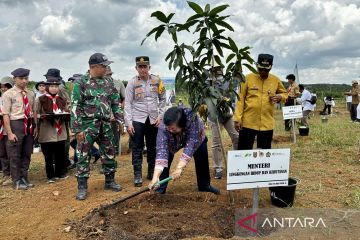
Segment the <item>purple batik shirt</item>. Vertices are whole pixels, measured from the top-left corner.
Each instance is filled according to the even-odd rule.
[[[188,108],[184,108],[184,112],[186,116],[187,120],[185,129],[181,133],[177,134],[173,134],[166,130],[167,129],[162,121],[159,127],[157,137],[157,144],[156,169],[161,169],[168,167],[168,163],[169,155],[172,154],[172,155],[182,148],[184,148],[183,152],[180,158],[180,161],[183,161],[187,164],[191,159],[196,150],[200,147],[205,138],[204,124],[200,118],[196,115]]]

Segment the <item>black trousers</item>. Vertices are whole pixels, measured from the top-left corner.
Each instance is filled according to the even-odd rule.
[[[65,140],[63,141],[53,142],[41,143],[41,148],[44,155],[45,161],[45,166],[47,178],[50,179],[56,177],[60,177],[66,173],[66,160],[64,157],[65,153]]]
[[[294,98],[290,98],[290,96],[286,102],[285,101],[285,106],[294,106],[295,104],[295,100]],[[291,129],[291,119],[286,119],[285,122],[285,130],[288,131]]]
[[[259,131],[247,128],[241,128],[243,129],[239,131],[239,135],[238,150],[249,150],[253,149],[254,142],[255,140],[255,136],[257,139],[257,148],[266,149],[271,149],[271,145],[273,134],[273,130],[265,131]]]
[[[331,113],[331,108],[332,106],[331,105],[327,105],[325,104],[323,111],[323,113],[326,113],[326,109],[328,111],[328,115],[332,114]]]
[[[352,121],[356,121],[357,119],[357,108],[358,104],[353,104],[353,103],[351,104],[350,113],[351,119]]]
[[[31,134],[24,135],[24,119],[19,120],[10,120],[10,124],[12,132],[18,137],[18,141],[14,142],[6,141],[6,148],[8,156],[10,163],[10,168],[11,176],[14,183],[22,178],[28,179],[28,171],[30,163],[32,151],[33,151],[33,144],[34,138]]]
[[[132,138],[132,162],[134,169],[134,174],[140,174],[142,170],[143,151],[144,145],[144,136],[145,136],[147,151],[147,156],[148,170],[153,170],[155,165],[156,149],[156,140],[158,128],[153,125],[151,125],[149,117],[148,117],[145,123],[133,121],[133,125],[135,132]]]
[[[206,188],[210,183],[209,163],[208,158],[208,153],[207,144],[208,140],[206,137],[203,142],[200,146],[195,152],[193,156],[195,161],[195,165],[196,173],[197,180],[198,190],[202,190]],[[169,172],[174,156],[173,154],[169,153],[168,166],[168,168],[164,168],[164,169],[159,179],[162,180],[168,177],[169,177]],[[166,192],[167,184],[168,183],[161,184],[160,187],[155,191],[162,194]]]

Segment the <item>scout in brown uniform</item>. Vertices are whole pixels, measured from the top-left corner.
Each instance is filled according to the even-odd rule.
[[[8,139],[6,146],[11,168],[11,175],[13,182],[13,189],[25,190],[34,185],[28,182],[28,172],[33,146],[34,137],[37,133],[33,117],[37,117],[33,114],[35,94],[26,88],[28,82],[28,78],[30,70],[22,68],[18,68],[11,73],[15,82],[15,86],[7,91],[3,96],[3,116],[5,129],[8,135]]]
[[[46,83],[46,93],[35,101],[35,107],[39,122],[37,123],[38,129],[39,142],[41,145],[42,151],[44,155],[46,168],[46,172],[48,183],[53,183],[57,179],[63,179],[67,178],[66,172],[67,172],[65,163],[66,160],[64,156],[65,148],[65,142],[67,138],[67,134],[65,122],[69,120],[69,116],[66,118],[68,112],[66,100],[58,95],[60,82],[55,79],[49,79]]]
[[[60,70],[56,68],[50,68],[44,76],[45,76],[47,80],[56,80],[60,83],[59,87],[59,91],[58,95],[64,99],[65,101],[66,99],[67,106],[71,106],[70,105],[71,100],[66,88],[65,82],[64,82],[62,76],[61,78]],[[65,147],[64,156],[66,160],[66,165],[69,166],[71,165],[69,157],[70,143],[70,132],[67,132],[68,135],[68,137],[65,142]],[[67,125],[67,131],[69,130],[68,122],[64,123]]]
[[[288,97],[285,103],[285,106],[291,106],[295,105],[296,101],[296,97],[297,98],[301,95],[300,93],[298,84],[295,81],[295,76],[294,74],[290,74],[285,78],[288,80],[289,86],[287,90],[288,92]],[[290,131],[291,127],[291,120],[285,120],[285,131]]]

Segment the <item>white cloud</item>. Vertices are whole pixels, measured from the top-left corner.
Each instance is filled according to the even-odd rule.
[[[174,21],[182,22],[193,14],[184,0],[153,0],[149,1],[137,0],[77,0],[62,1],[48,0],[22,1],[0,1],[0,43],[2,47],[0,58],[0,75],[7,75],[16,67],[30,67],[32,79],[41,80],[47,68],[56,67],[61,69],[64,79],[75,73],[86,71],[88,58],[93,52],[104,52],[110,59],[114,60],[113,69],[117,78],[128,79],[135,75],[134,58],[138,55],[148,54],[153,65],[152,72],[162,75],[176,75],[173,71],[168,70],[167,64],[164,60],[166,54],[172,50],[173,45],[171,39],[166,34],[156,42],[150,37],[143,46],[139,46],[141,41],[149,31],[159,23],[149,15],[157,9],[166,13],[175,12]],[[252,55],[255,60],[258,53],[265,52],[273,54],[275,58],[273,72],[282,78],[293,71],[294,65],[298,62],[301,79],[306,83],[315,82],[348,83],[360,75],[357,71],[360,67],[358,40],[360,36],[360,0],[244,0],[240,1],[222,0],[201,0],[196,2],[203,6],[208,2],[213,6],[227,3],[231,6],[224,13],[231,15],[230,20],[235,29],[235,33],[228,33],[240,46],[252,45]],[[179,35],[180,40],[190,44],[195,37],[184,33]]]
[[[43,43],[45,41],[51,41],[58,44],[63,43],[69,43],[74,42],[75,38],[69,34],[74,25],[80,23],[77,19],[70,16],[63,17],[59,16],[48,15],[43,18],[41,22],[37,33],[35,33],[32,37],[34,43],[39,44]]]

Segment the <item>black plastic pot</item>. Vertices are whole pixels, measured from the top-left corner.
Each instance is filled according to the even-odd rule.
[[[299,179],[295,178],[289,178],[288,182],[288,186],[270,187],[269,188],[272,206],[273,205],[281,208],[292,207],[294,202],[296,187],[299,182]]]
[[[309,127],[299,127],[299,134],[302,136],[308,136],[309,134]]]

